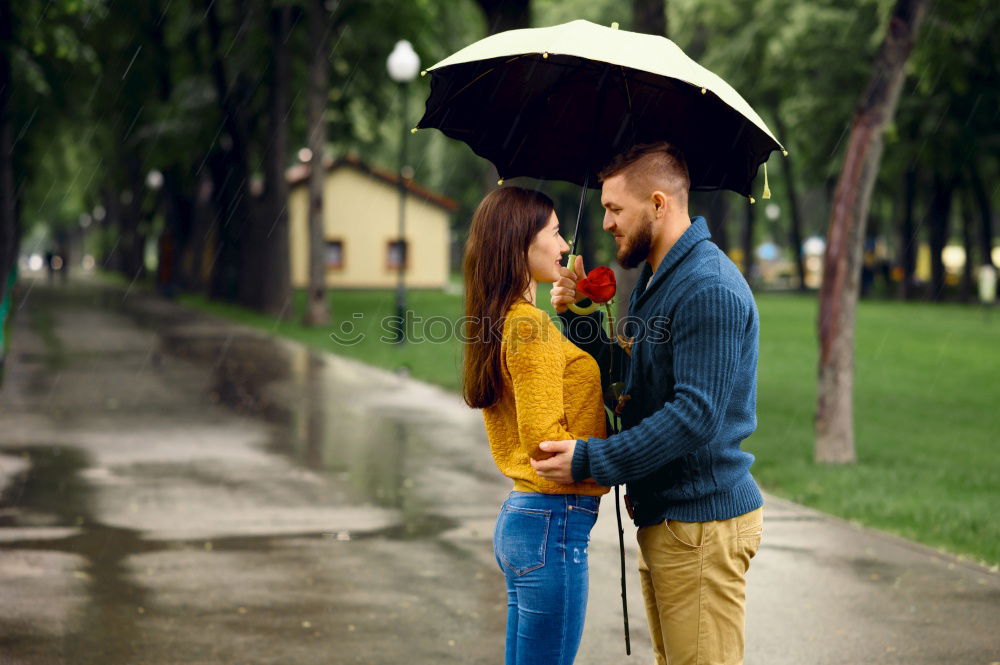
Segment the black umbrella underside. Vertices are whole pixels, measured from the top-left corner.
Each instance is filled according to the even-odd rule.
[[[643,71],[572,56],[530,54],[454,65],[432,71],[431,90],[419,128],[437,128],[448,136],[467,143],[477,154],[492,161],[503,179],[521,176],[595,185],[599,172],[617,154],[634,144],[665,140],[677,146],[686,157],[694,190],[729,189],[749,197],[751,182],[771,151],[782,149],[772,138],[709,91],[678,80]]]

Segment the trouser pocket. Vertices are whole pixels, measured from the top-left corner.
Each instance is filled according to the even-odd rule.
[[[749,567],[749,562],[756,554],[760,547],[763,529],[763,509],[759,508],[737,518],[737,554],[744,563],[744,573]]]
[[[522,508],[505,505],[499,517],[496,533],[496,546],[497,554],[504,567],[514,575],[520,576],[544,566],[547,542],[552,510]]]

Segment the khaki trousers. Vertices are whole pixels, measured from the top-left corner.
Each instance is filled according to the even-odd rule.
[[[689,523],[671,520],[639,529],[637,535],[640,550],[639,573],[657,665],[742,665],[744,652],[745,598],[745,574],[760,545],[763,510],[759,509],[729,520]]]

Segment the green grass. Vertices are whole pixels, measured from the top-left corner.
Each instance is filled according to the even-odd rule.
[[[831,467],[812,462],[817,356],[815,324],[817,309],[815,296],[758,294],[761,326],[757,431],[743,446],[757,457],[753,470],[760,483],[773,494],[861,523],[991,564],[1000,563],[1000,465],[994,444],[1000,425],[1000,382],[997,378],[1000,312],[989,321],[979,307],[865,301],[859,306],[856,339],[855,409],[857,464]],[[330,292],[335,324],[326,329],[307,329],[300,325],[304,294],[296,293],[294,322],[282,322],[241,308],[187,295],[181,300],[188,305],[326,350],[390,369],[407,368],[413,376],[459,391],[461,352],[458,342],[392,344],[380,321],[394,312],[394,296],[391,290]],[[409,291],[408,306],[426,322],[435,316],[453,321],[461,316],[461,297],[433,291]],[[344,321],[351,321],[366,338],[356,345],[337,344],[329,335]],[[539,286],[538,302],[548,303],[547,285]],[[445,329],[439,322],[430,331]]]
[[[863,302],[859,305],[856,337],[855,422],[857,465],[823,466],[812,463],[817,357],[815,324],[818,307],[815,297],[758,295],[761,323],[758,409],[759,429],[743,446],[758,457],[753,471],[763,486],[777,495],[868,525],[992,564],[1000,563],[1000,464],[995,447],[1000,425],[1000,383],[997,379],[1000,312],[990,318],[978,307],[887,302]]]

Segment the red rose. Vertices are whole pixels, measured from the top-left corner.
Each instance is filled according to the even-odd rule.
[[[577,282],[576,290],[585,295],[594,303],[605,303],[609,301],[614,297],[616,290],[616,282],[613,270],[607,267],[602,266],[592,269],[585,278]]]

